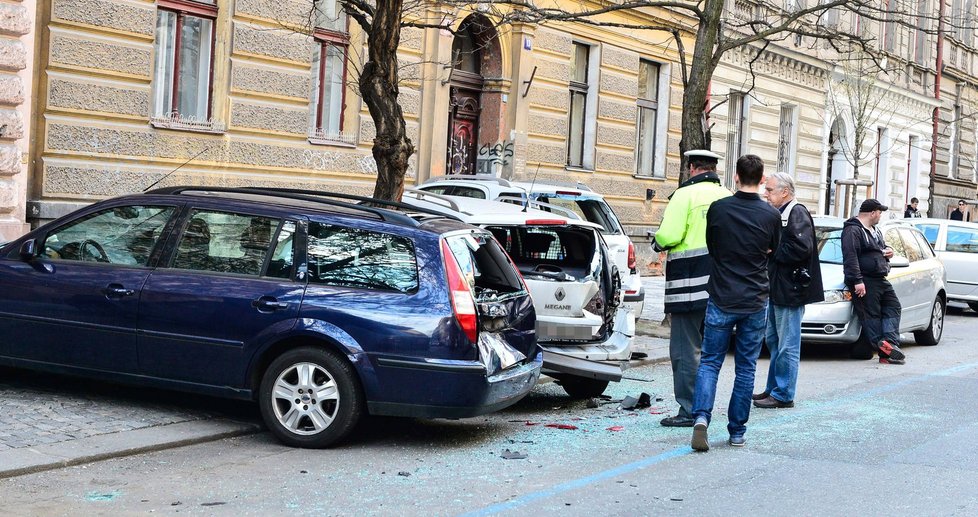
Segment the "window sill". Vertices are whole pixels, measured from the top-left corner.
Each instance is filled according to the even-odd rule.
[[[356,135],[351,133],[349,134],[325,135],[321,133],[308,135],[307,141],[311,144],[321,146],[329,146],[347,148],[357,148]]]
[[[666,176],[662,175],[650,175],[634,174],[631,176],[635,179],[646,180],[667,180]]]
[[[156,116],[150,118],[150,125],[155,128],[185,131],[198,133],[215,134],[224,134],[226,131],[225,124],[211,120],[204,121],[193,119],[183,119],[170,116]]]
[[[570,172],[595,173],[595,170],[577,166],[565,165],[564,169]]]

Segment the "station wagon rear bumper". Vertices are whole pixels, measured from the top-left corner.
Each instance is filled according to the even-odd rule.
[[[538,353],[535,358],[488,376],[482,363],[478,361],[454,361],[450,364],[379,359],[376,364],[377,379],[384,379],[383,384],[405,387],[400,392],[411,400],[423,401],[423,403],[409,403],[397,400],[389,401],[367,401],[369,414],[376,415],[422,418],[468,418],[494,412],[514,404],[523,398],[536,384],[540,375],[544,354]]]

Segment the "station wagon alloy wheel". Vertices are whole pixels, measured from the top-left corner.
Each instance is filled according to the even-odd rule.
[[[280,374],[275,383],[272,395],[275,414],[280,424],[296,434],[305,435],[316,434],[332,424],[337,411],[340,397],[333,379],[325,370],[313,363],[300,363],[291,366]]]
[[[315,448],[327,447],[347,435],[359,419],[363,411],[363,396],[352,366],[339,355],[325,349],[304,347],[286,352],[271,363],[264,373],[259,396],[260,409],[265,423],[278,438],[287,444],[300,447]]]

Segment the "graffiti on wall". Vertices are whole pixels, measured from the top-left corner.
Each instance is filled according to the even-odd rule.
[[[479,148],[477,158],[477,173],[482,174],[490,174],[499,175],[499,169],[505,166],[509,165],[514,155],[514,143],[511,141],[502,141],[493,145],[489,144],[484,144]]]

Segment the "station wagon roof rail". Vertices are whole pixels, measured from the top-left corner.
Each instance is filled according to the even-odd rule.
[[[364,196],[311,190],[264,187],[205,187],[181,186],[179,187],[167,187],[147,192],[147,194],[174,195],[200,193],[198,194],[215,193],[244,194],[291,199],[312,202],[335,207],[365,212],[373,215],[386,222],[391,222],[409,226],[418,226],[419,222],[410,216],[393,210],[368,206],[323,198],[335,198],[377,204],[393,208],[415,212],[422,212],[428,215],[457,219],[452,216],[410,206],[405,204],[381,200]]]
[[[511,182],[505,179],[490,175],[483,174],[471,175],[462,175],[457,174],[453,175],[443,175],[433,176],[427,179],[424,183],[437,181],[458,180],[470,180],[494,182],[502,186],[507,187],[513,186]]]

